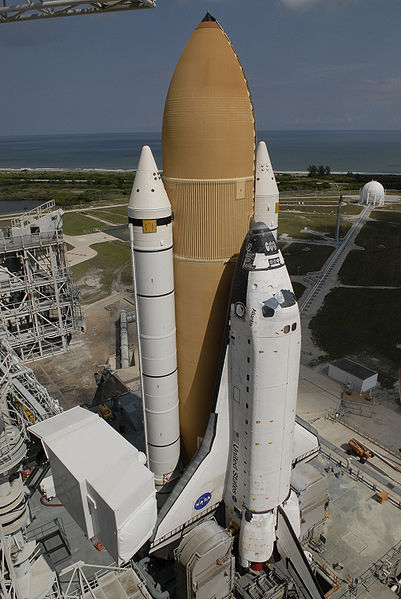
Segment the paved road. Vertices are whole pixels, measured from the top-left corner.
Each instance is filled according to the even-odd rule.
[[[75,247],[67,252],[67,259],[70,267],[74,266],[80,263],[95,257],[97,255],[97,251],[91,247],[92,244],[113,241],[115,241],[115,237],[103,232],[98,232],[85,235],[75,236],[64,235],[64,241]]]

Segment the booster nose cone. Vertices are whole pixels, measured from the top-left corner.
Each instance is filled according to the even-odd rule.
[[[278,194],[278,189],[266,144],[264,141],[260,141],[257,147],[256,154],[256,173],[255,194],[262,196],[269,196],[274,194]]]
[[[262,141],[257,145],[255,167],[255,220],[260,220],[268,225],[270,229],[275,230],[277,229],[279,198],[279,192],[265,141]]]
[[[171,215],[171,206],[150,147],[145,145],[142,149],[131,194],[128,205],[128,216],[133,219],[148,218],[152,218],[152,212],[159,218]]]

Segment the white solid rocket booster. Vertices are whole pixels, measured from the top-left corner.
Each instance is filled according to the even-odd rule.
[[[239,550],[242,566],[268,561],[272,554],[276,537],[277,507],[282,505],[295,531],[299,536],[299,510],[296,497],[290,490],[300,353],[300,320],[298,307],[287,270],[273,234],[264,223],[259,222],[252,225],[245,239],[239,258],[232,291],[230,321],[230,336],[228,352],[232,434],[231,465],[226,502],[228,519],[236,521],[240,527]]]
[[[273,233],[277,240],[278,217],[279,209],[279,193],[273,169],[271,163],[266,144],[263,140],[257,145],[255,165],[255,212],[254,216],[255,222],[262,222],[266,224]]]
[[[160,487],[168,481],[178,462],[180,451],[179,411],[178,396],[173,263],[172,212],[170,203],[151,151],[148,146],[143,146],[128,207],[131,248],[133,256],[133,273],[135,286],[142,390],[145,416],[145,432],[147,445],[148,465],[154,474],[156,486]]]

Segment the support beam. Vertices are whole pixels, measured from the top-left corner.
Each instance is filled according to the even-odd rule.
[[[30,20],[68,16],[92,14],[111,12],[152,8],[156,7],[156,0],[106,0],[91,2],[80,0],[26,0],[22,2],[10,0],[3,0],[3,5],[0,9],[0,23],[19,22]]]

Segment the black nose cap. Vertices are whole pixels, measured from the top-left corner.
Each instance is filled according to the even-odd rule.
[[[216,20],[208,11],[205,16],[202,20],[202,22],[216,22]]]

